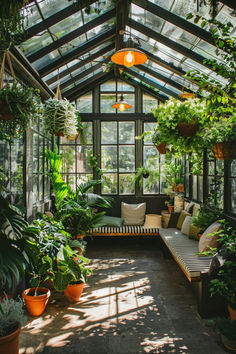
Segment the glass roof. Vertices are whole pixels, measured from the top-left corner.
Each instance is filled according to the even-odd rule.
[[[70,90],[78,86],[78,97],[80,84],[97,74],[102,72],[102,63],[116,51],[116,20],[114,7],[116,2],[112,0],[95,1],[90,7],[90,11],[86,8],[79,9],[74,8],[76,0],[34,0],[24,8],[28,15],[28,20],[24,23],[29,30],[26,40],[20,44],[20,48],[36,70],[39,70],[44,81],[55,91],[58,79],[62,87],[62,92],[66,95]],[[220,59],[219,55],[212,44],[186,29],[180,28],[177,23],[168,22],[168,16],[162,18],[158,11],[150,10],[144,3],[151,4],[153,9],[157,9],[154,4],[178,16],[182,20],[186,21],[186,15],[191,12],[197,14],[197,2],[186,0],[152,0],[146,1],[132,0],[128,17],[140,25],[142,32],[128,26],[128,19],[126,23],[124,41],[131,35],[141,48],[151,55],[143,67],[133,67],[130,77],[139,83],[143,80],[134,75],[140,75],[150,83],[153,82],[153,87],[157,92],[157,87],[165,96],[178,95],[182,86],[187,87],[193,91],[197,91],[197,86],[185,79],[181,73],[191,70],[197,70],[218,79],[223,85],[227,81],[219,77],[197,59],[196,54],[207,59]],[[232,16],[232,9],[220,3],[217,19],[224,23],[232,22],[234,26],[232,30],[233,35],[236,31],[236,18]],[[161,43],[157,40],[158,35],[152,38],[150,34],[154,33],[163,36],[187,49],[187,51],[182,53],[173,46],[169,45],[168,41]],[[199,14],[209,19],[209,6],[199,6]],[[80,56],[73,55],[75,50],[80,52],[79,48],[83,49]],[[192,18],[190,22],[198,29],[201,22],[195,24]],[[149,69],[156,73],[156,77],[151,74]],[[45,70],[48,66],[49,64],[51,69]],[[54,62],[56,66],[53,71]],[[146,68],[148,72],[142,71]],[[176,70],[171,70],[174,66]],[[60,16],[56,15],[60,12]]]

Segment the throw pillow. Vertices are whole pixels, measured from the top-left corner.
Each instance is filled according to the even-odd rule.
[[[179,216],[180,216],[180,213],[172,213],[171,212],[170,217],[167,227],[168,228],[176,228]]]
[[[187,212],[183,210],[183,212],[182,210],[178,219],[177,225],[176,227],[181,230],[182,226],[183,223],[185,218],[187,217],[185,216],[189,216],[191,215]]]
[[[199,240],[198,234],[200,233],[201,229],[192,224],[191,223],[189,230],[189,237],[190,239],[194,239]]]
[[[103,224],[106,226],[108,226],[121,227],[123,223],[123,219],[118,217],[108,216],[104,215],[106,216],[103,216],[100,222],[98,223]]]
[[[209,226],[204,232],[201,237],[199,241],[199,253],[204,252],[209,250],[209,247],[213,248],[217,248],[219,245],[218,239],[218,235],[214,236],[210,236],[210,234],[214,233],[220,230],[221,224],[217,222],[215,222]]]
[[[129,204],[122,202],[121,205],[121,216],[124,220],[124,225],[143,225],[144,221],[145,214],[146,210],[146,203],[134,204]]]
[[[188,213],[192,214],[195,203],[194,202],[190,202],[185,209]]]
[[[190,216],[186,216],[186,217],[183,222],[181,229],[181,232],[186,235],[190,235],[189,234],[190,225],[192,221],[192,217]]]
[[[146,229],[153,228],[161,228],[162,226],[162,217],[161,215],[153,214],[149,214],[145,215],[145,221],[144,228],[148,228]]]
[[[200,205],[195,203],[194,204],[192,214],[192,216],[197,216],[198,212],[200,208]]]

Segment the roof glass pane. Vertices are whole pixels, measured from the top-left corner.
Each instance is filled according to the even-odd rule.
[[[72,72],[72,75],[73,77],[83,72],[91,67],[91,63],[87,63],[89,64],[86,64],[80,68]]]
[[[196,1],[182,0],[178,0],[173,3],[173,6],[170,11],[180,16],[181,17],[186,18],[187,14],[190,13],[196,13],[197,11],[197,5]],[[198,14],[200,14],[200,15],[208,18],[210,17],[209,12],[210,6],[204,4],[204,6],[200,6],[199,9]]]
[[[56,50],[54,51],[34,62],[34,67],[38,70],[42,69],[44,67],[53,60],[55,60],[59,58],[60,57],[60,53]]]
[[[196,36],[192,35],[178,27],[170,23],[166,22],[162,31],[162,34],[168,38],[176,42],[181,45],[190,49],[195,42],[199,40],[198,39]]]
[[[84,42],[86,42],[86,36],[87,35],[83,34],[82,35],[67,43],[59,48],[62,54],[66,54],[73,50]]]
[[[153,69],[154,69],[161,74],[166,76],[170,76],[172,73],[171,71],[157,64],[150,59],[148,62],[148,66],[149,66]]]
[[[100,72],[101,72],[101,69],[99,69],[87,75],[80,80],[77,81],[73,84],[69,86],[62,90],[62,92],[66,92],[67,91],[73,87],[77,86],[81,84],[85,81],[86,81],[90,78],[94,76]]]
[[[40,33],[36,36],[35,36],[20,44],[20,48],[26,56],[30,55],[36,52],[40,49],[47,46],[51,43],[53,42],[53,41],[48,31],[47,30],[45,31]]]
[[[179,90],[176,88],[175,88],[172,86],[168,84],[165,84],[164,87],[172,91],[173,92],[177,93],[179,95],[181,92],[181,90]]]
[[[42,18],[40,14],[36,5],[37,4],[31,3],[25,7],[24,10],[24,19],[25,17],[24,23],[26,28],[32,27],[33,26],[38,23],[42,21]]]
[[[148,12],[142,8],[136,5],[132,4],[131,7],[131,18],[138,22],[143,24],[150,28],[151,28],[157,31],[161,31],[161,29],[164,23],[164,20],[156,16],[155,16],[149,12]]]
[[[85,9],[82,10],[83,13],[84,23],[86,23],[94,19],[99,15],[100,15],[109,10],[115,7],[114,5],[114,1],[112,0],[102,0],[104,1],[100,1],[100,6],[97,1],[90,6],[90,12],[88,13],[89,12]]]
[[[110,29],[111,29],[112,26],[113,28],[114,23],[114,19],[113,17],[112,22],[108,23],[110,24],[106,23],[102,24],[93,28],[89,31],[86,32],[87,37],[88,39],[92,38],[97,35],[100,34],[101,34]]]
[[[169,10],[174,2],[176,1],[173,0],[151,0],[149,1],[164,8]]]
[[[219,55],[219,54],[216,54],[216,47],[202,40],[200,41],[199,41],[195,48],[193,50],[199,54],[205,57],[205,58],[212,59],[217,59],[218,61],[222,61],[220,56]],[[223,52],[218,50],[218,53],[221,52]]]
[[[69,0],[62,0],[58,1],[50,0],[40,0],[42,1],[38,1],[38,3],[42,12],[44,18],[47,18],[57,12],[71,5],[68,1]]]
[[[216,17],[216,19],[223,23],[231,22],[232,23],[234,27],[231,32],[231,34],[235,34],[236,30],[236,18],[232,13],[232,9],[226,6],[223,6],[223,7],[219,13]]]
[[[83,25],[82,16],[81,18],[81,13],[80,11],[70,16],[54,25],[50,27],[50,30],[51,32],[54,36],[55,40],[60,38],[65,35],[82,26]]]

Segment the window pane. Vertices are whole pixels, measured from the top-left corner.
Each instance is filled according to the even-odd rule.
[[[102,162],[101,167],[104,172],[113,172],[117,171],[117,146],[103,146],[101,150],[102,160]]]
[[[104,144],[116,144],[117,142],[117,123],[115,122],[101,122],[101,143]]]
[[[119,171],[122,172],[134,172],[135,170],[135,151],[134,146],[120,146],[119,149]]]
[[[84,146],[82,145],[77,147],[76,162],[77,160],[77,173],[93,172],[92,171],[92,169],[89,163],[89,158],[92,154],[92,147]]]
[[[197,176],[195,175],[193,175],[193,199],[196,200],[197,200]]]
[[[100,86],[100,91],[116,91],[116,82],[114,81],[107,81],[107,82],[101,85]]]
[[[103,177],[105,181],[105,182],[102,186],[102,193],[105,194],[117,194],[117,174],[110,174],[104,173]]]
[[[122,144],[134,144],[135,140],[134,138],[135,136],[135,127],[134,122],[119,122],[119,143]]]
[[[124,194],[128,195],[136,193],[135,192],[135,185],[134,181],[131,180],[132,177],[134,177],[134,174],[122,174],[120,175],[119,176],[119,194]]]
[[[145,94],[143,94],[143,113],[150,113],[152,109],[153,107],[153,109],[157,108],[158,102],[159,101],[155,98],[149,95]]]
[[[157,124],[155,123],[151,123],[152,122],[148,123],[144,123],[144,131],[147,132],[154,132],[155,128],[156,130]],[[143,140],[145,145],[153,145],[151,135],[152,134],[145,136]]]
[[[82,113],[92,113],[92,92],[88,92],[88,93],[78,98],[76,102],[78,111]]]
[[[68,146],[61,146],[62,160],[62,173],[66,173],[75,172],[75,151],[74,147]]]
[[[130,85],[123,81],[118,80],[117,83],[117,90],[123,92],[130,91],[134,91],[134,87]]]

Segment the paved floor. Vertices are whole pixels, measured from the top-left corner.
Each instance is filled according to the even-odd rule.
[[[89,285],[85,287],[80,302],[73,304],[67,302],[64,294],[53,293],[50,301],[44,314],[38,318],[28,317],[28,321],[20,336],[20,354],[40,353],[51,354],[57,353],[106,354],[171,353],[215,354],[225,353],[215,328],[206,326],[206,320],[201,320],[196,311],[196,304],[187,280],[173,260],[163,258],[157,240],[151,239],[121,239],[112,238],[105,241],[98,239],[88,243],[87,255],[91,260],[94,275],[89,278]]]

